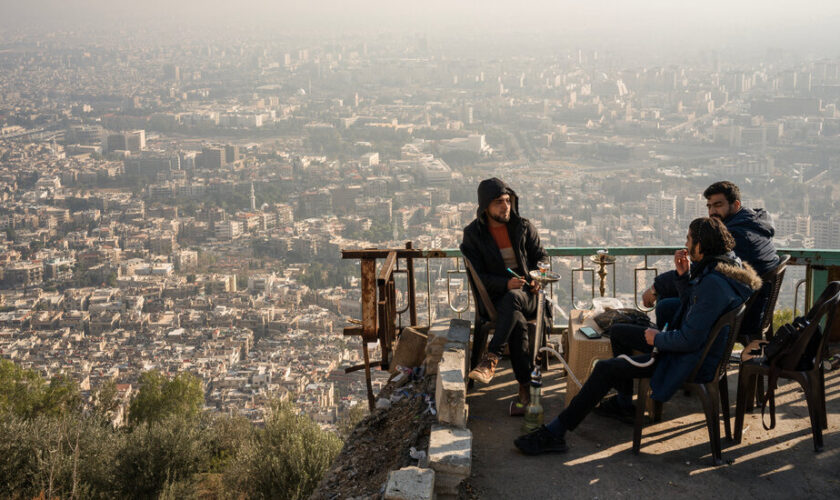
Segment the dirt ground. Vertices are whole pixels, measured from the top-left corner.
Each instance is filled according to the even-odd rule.
[[[412,465],[418,465],[418,460],[410,457],[410,448],[427,451],[431,424],[437,419],[427,410],[428,406],[424,395],[434,395],[434,377],[427,378],[398,388],[389,383],[377,397],[394,401],[390,407],[376,410],[360,422],[346,441],[345,445],[314,493],[310,498],[318,500],[375,499],[381,498],[389,471]]]
[[[825,373],[829,429],[824,431],[824,451],[815,453],[804,395],[795,383],[784,383],[777,391],[777,427],[771,431],[763,430],[758,409],[746,415],[744,438],[740,445],[727,441],[721,429],[724,465],[713,467],[705,421],[699,400],[680,393],[664,406],[663,421],[643,428],[641,455],[632,454],[632,426],[592,414],[574,432],[567,434],[568,453],[532,457],[521,455],[512,443],[520,433],[521,419],[507,416],[508,405],[517,387],[509,366],[503,360],[503,369],[491,385],[478,387],[467,396],[470,409],[469,427],[473,434],[473,466],[465,489],[477,498],[623,498],[660,495],[703,498],[718,497],[761,498],[840,498],[840,369]],[[544,376],[543,404],[547,423],[564,408],[565,381],[555,369]],[[729,375],[733,426],[737,370],[732,370]]]

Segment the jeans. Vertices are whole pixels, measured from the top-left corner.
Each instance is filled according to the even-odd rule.
[[[652,376],[655,368],[655,363],[647,367],[636,367],[623,359],[614,358],[597,362],[591,374],[579,392],[571,401],[567,407],[557,418],[566,430],[574,430],[586,416],[612,388],[627,396],[632,398],[633,378],[648,378]],[[645,363],[650,357],[649,353],[653,348],[644,341],[644,327],[636,325],[614,324],[610,329],[610,338],[614,356],[626,354],[636,361]],[[633,351],[641,351],[646,354],[632,356]]]
[[[670,323],[673,326],[674,317],[680,305],[680,299],[677,297],[670,297],[668,298],[660,298],[657,302],[655,311],[657,328],[661,330],[665,325]]]
[[[517,381],[522,384],[530,382],[531,362],[531,356],[529,352],[527,319],[535,317],[538,295],[521,289],[507,290],[503,297],[496,301],[497,316],[495,332],[487,350],[499,357],[503,351],[504,345],[508,343],[512,367]]]

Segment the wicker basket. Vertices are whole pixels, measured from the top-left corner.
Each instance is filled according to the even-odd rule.
[[[584,383],[591,373],[596,361],[613,357],[609,338],[604,337],[596,339],[589,339],[579,332],[580,326],[589,326],[600,333],[601,329],[597,326],[590,311],[578,310],[571,310],[569,317],[569,348],[568,359],[569,367],[580,382]],[[567,406],[573,397],[579,392],[579,388],[571,379],[567,377],[567,388],[565,402]]]

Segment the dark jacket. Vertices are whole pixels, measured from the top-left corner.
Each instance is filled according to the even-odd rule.
[[[735,255],[748,264],[761,276],[778,266],[779,258],[772,240],[775,233],[774,227],[769,213],[762,209],[750,209],[744,207],[736,213],[725,219],[724,223],[734,239],[736,244],[734,249]],[[675,271],[668,271],[657,276],[654,281],[654,286],[658,296],[664,298],[677,296],[677,291],[675,283],[676,275]]]
[[[518,210],[518,197],[514,191],[502,181],[496,178],[483,180],[478,187],[478,197],[479,205],[475,219],[465,228],[460,249],[464,257],[468,259],[475,269],[494,303],[507,292],[507,284],[511,277],[507,272],[503,257],[488,227],[486,209],[493,200],[504,194],[511,195],[511,215],[507,227],[509,236],[518,264],[518,272],[525,276],[532,270],[537,268],[537,263],[548,255],[541,244],[537,230],[527,219],[520,217]]]
[[[761,287],[761,280],[755,271],[747,264],[743,264],[730,252],[731,263],[716,262],[708,265],[692,278],[687,273],[675,281],[681,302],[672,327],[655,337],[655,345],[660,352],[657,358],[657,365],[651,380],[652,398],[658,401],[667,401],[682,386],[699,360],[713,325],[725,313],[739,306]],[[717,338],[697,375],[695,382],[704,383],[713,379],[715,370],[726,348],[728,333],[728,327]]]

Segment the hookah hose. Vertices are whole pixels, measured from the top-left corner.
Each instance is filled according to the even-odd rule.
[[[649,360],[645,362],[639,362],[634,360],[627,355],[626,354],[622,354],[616,357],[625,360],[634,366],[642,368],[651,366],[653,364],[658,353],[658,348],[654,347],[651,353],[651,356]],[[661,331],[666,331],[668,327],[668,323],[666,323]]]
[[[651,356],[649,360],[645,362],[639,362],[634,360],[626,354],[622,354],[616,357],[622,359],[623,359],[630,363],[631,365],[642,368],[651,366],[654,362],[657,354],[658,354],[658,349],[654,347],[651,353]]]

